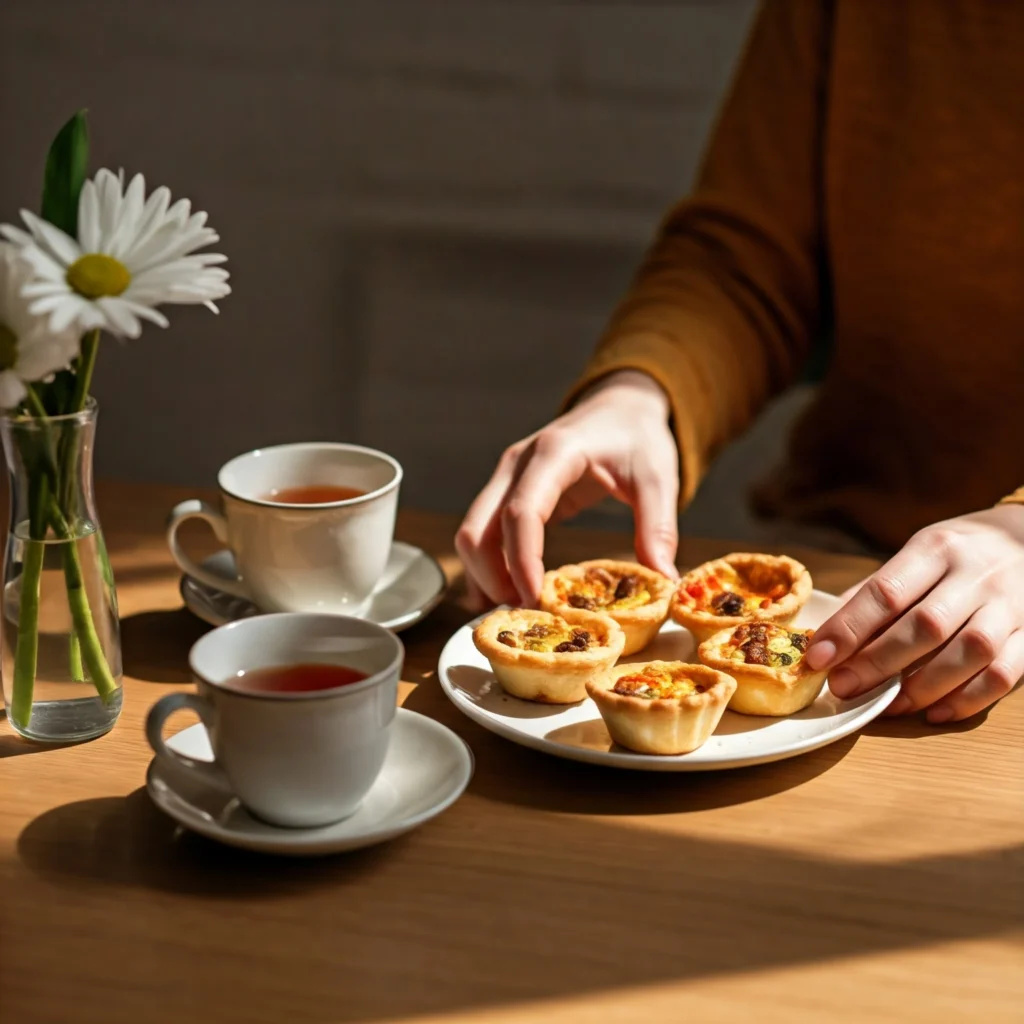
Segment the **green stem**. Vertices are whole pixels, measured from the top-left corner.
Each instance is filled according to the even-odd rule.
[[[55,502],[51,502],[51,520],[56,531],[66,542],[63,546],[65,579],[68,602],[74,626],[81,648],[82,660],[99,695],[106,703],[117,689],[117,684],[109,668],[95,625],[89,603],[74,533]]]
[[[67,411],[71,413],[82,411],[90,388],[97,355],[100,338],[100,331],[98,327],[82,336],[81,340],[80,353],[70,407]]]
[[[39,595],[45,548],[45,543],[41,540],[32,539],[25,542],[20,599],[18,629],[15,652],[11,716],[13,724],[22,729],[27,729],[31,718],[34,684],[37,670]]]
[[[82,336],[74,386],[66,413],[73,414],[83,411],[88,396],[99,346],[100,333],[98,327]],[[61,504],[70,518],[74,519],[73,510],[75,495],[75,460],[77,448],[73,434],[69,431],[63,435],[57,456],[60,475],[63,482],[63,489],[61,495]]]
[[[78,637],[77,632],[72,632],[69,641],[69,672],[71,679],[75,682],[85,682],[86,680],[82,659],[81,646]]]
[[[11,711],[12,723],[26,730],[31,720],[34,685],[38,662],[38,626],[40,587],[45,555],[45,539],[47,531],[47,509],[52,475],[52,463],[45,473],[35,474],[28,472],[28,525],[29,537],[24,542],[20,588],[18,628],[15,650]],[[36,448],[26,440],[21,459],[27,470],[35,463],[37,455]],[[39,402],[38,396],[30,386],[29,401]],[[12,530],[18,524],[11,523]]]
[[[100,332],[98,327],[82,336],[74,387],[67,412],[73,414],[83,410],[89,393],[100,340]],[[63,484],[63,509],[73,529],[76,518],[75,458],[78,451],[72,434],[66,433],[62,439],[62,448],[58,455],[60,473]],[[77,633],[71,637],[71,672],[74,679],[83,679],[81,645]],[[114,584],[107,551],[100,533],[98,548],[104,582],[113,590]],[[65,550],[65,579],[73,579],[77,570],[71,562],[71,550]]]
[[[42,437],[42,457],[44,469],[52,487],[56,488],[58,483],[57,468],[53,455],[53,444],[48,415],[35,387],[29,383],[27,387],[27,401],[39,426]],[[45,514],[45,505],[35,511]]]

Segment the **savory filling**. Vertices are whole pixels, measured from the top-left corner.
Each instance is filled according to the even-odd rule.
[[[808,647],[813,631],[796,631],[774,624],[754,622],[738,626],[729,641],[731,648],[727,655],[733,660],[752,665],[761,665],[773,668],[787,668],[799,663]]]
[[[556,617],[549,623],[537,623],[524,630],[503,630],[497,634],[496,640],[508,647],[535,652],[552,653],[579,653],[587,650],[596,643],[588,631],[574,626],[560,618]]]
[[[620,695],[648,699],[676,699],[705,692],[706,687],[689,678],[680,670],[669,670],[646,666],[641,671],[620,677],[612,688],[612,692]]]
[[[768,608],[789,593],[790,586],[774,577],[757,578],[743,577],[729,565],[720,570],[689,581],[684,581],[679,592],[679,599],[692,609],[726,617],[743,617]]]
[[[650,603],[651,595],[646,583],[640,575],[632,573],[618,574],[601,567],[587,569],[583,578],[569,580],[559,579],[556,583],[556,589],[560,600],[572,607],[585,610],[626,610]]]

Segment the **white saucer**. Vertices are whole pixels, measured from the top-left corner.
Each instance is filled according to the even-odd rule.
[[[461,796],[473,773],[473,759],[468,745],[447,727],[418,713],[398,708],[383,769],[357,812],[341,823],[314,829],[279,828],[251,816],[233,795],[208,782],[167,758],[153,758],[147,773],[147,788],[156,805],[185,827],[225,844],[261,852],[294,856],[312,856],[352,850],[389,840],[413,829],[443,812]],[[166,745],[194,760],[211,760],[212,754],[205,728],[199,723],[176,734]]]
[[[558,706],[533,703],[510,696],[498,684],[485,658],[474,648],[471,631],[480,619],[460,629],[446,644],[439,661],[439,678],[444,692],[463,713],[487,729],[524,746],[569,759],[626,768],[654,771],[688,771],[733,768],[779,760],[819,748],[849,735],[877,717],[894,699],[900,686],[896,677],[853,701],[838,700],[824,685],[813,705],[787,718],[761,718],[726,711],[715,733],[704,745],[687,755],[655,756],[634,753],[612,743],[597,708],[589,698],[576,705]],[[694,661],[695,644],[689,632],[669,620],[652,645],[621,663],[661,660]],[[815,590],[795,624],[806,628],[820,626],[840,604],[837,597]]]
[[[447,584],[443,571],[435,559],[420,548],[396,540],[392,546],[385,572],[365,607],[358,616],[397,632],[416,624],[432,611],[443,597]],[[218,626],[260,613],[257,606],[245,599],[236,597],[185,575],[181,580],[180,591],[185,604],[194,615],[214,626]],[[230,551],[222,550],[202,562],[203,568],[227,579],[236,577],[234,558]]]

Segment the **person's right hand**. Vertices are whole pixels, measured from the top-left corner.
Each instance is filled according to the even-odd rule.
[[[544,530],[547,523],[565,519],[611,495],[634,509],[636,555],[645,566],[676,578],[674,561],[678,543],[677,516],[679,457],[669,425],[670,406],[666,395],[653,379],[636,371],[621,371],[602,380],[566,414],[505,450],[493,475],[470,508],[456,536],[456,547],[465,567],[471,599],[479,608],[499,604],[536,605],[543,577]]]

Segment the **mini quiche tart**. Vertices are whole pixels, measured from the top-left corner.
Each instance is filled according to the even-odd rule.
[[[497,679],[509,694],[523,699],[552,704],[572,704],[586,697],[585,683],[603,678],[614,665],[623,650],[625,636],[614,620],[602,614],[570,609],[560,616],[539,610],[498,610],[489,615],[474,629],[473,638],[475,646],[488,660]]]
[[[630,655],[642,649],[654,638],[667,618],[674,584],[665,577],[636,563],[601,559],[564,566],[545,574],[540,597],[541,608],[558,615],[572,609],[601,612],[613,618],[626,634],[623,655]]]
[[[698,654],[700,661],[711,668],[728,673],[735,679],[737,686],[729,705],[730,710],[751,715],[780,716],[792,714],[810,705],[820,692],[826,673],[809,670],[802,659],[813,635],[813,630],[797,630],[774,623],[750,622],[721,631],[699,645]]]
[[[698,644],[726,627],[733,627],[749,620],[790,623],[811,595],[812,585],[810,574],[803,565],[788,556],[736,553],[700,566],[683,576],[672,599],[671,614],[675,621],[690,630]]]
[[[663,755],[685,754],[700,747],[715,730],[736,688],[736,681],[725,673],[706,666],[672,662],[655,661],[646,663],[617,666],[603,682],[588,682],[585,689],[597,706],[613,740],[621,746],[640,753]]]

